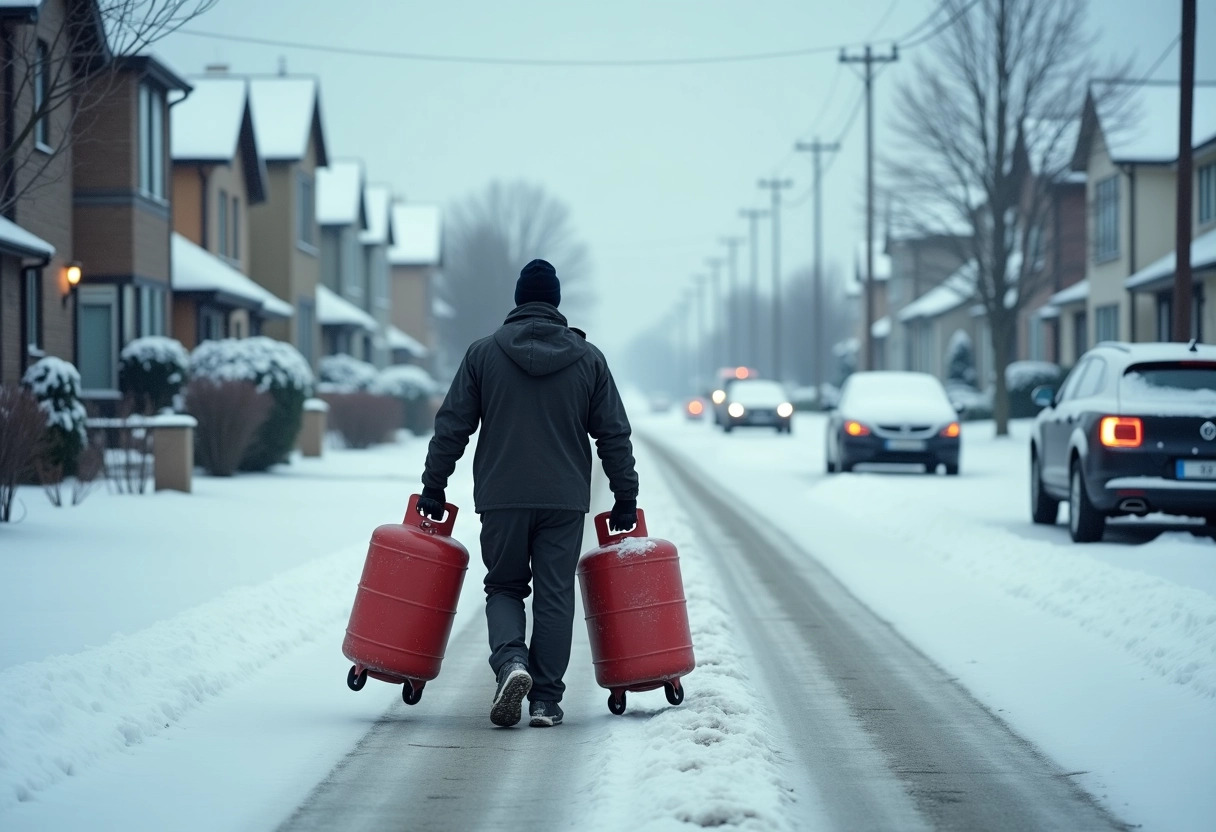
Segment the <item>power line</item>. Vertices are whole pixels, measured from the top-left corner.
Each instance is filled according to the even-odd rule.
[[[970,0],[966,4],[957,9],[954,14],[940,24],[934,29],[928,33],[912,41],[898,44],[903,49],[911,49],[923,44],[931,40],[951,26],[977,4],[979,0]],[[939,8],[944,8],[945,4],[944,2]]]

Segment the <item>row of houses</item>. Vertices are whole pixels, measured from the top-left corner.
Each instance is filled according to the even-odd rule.
[[[1078,119],[1064,133],[1067,164],[1051,172],[1042,224],[1027,236],[1027,245],[1011,265],[1029,278],[1031,294],[1021,306],[1013,352],[1014,359],[1044,360],[1071,367],[1091,345],[1104,340],[1171,341],[1175,260],[1179,95],[1178,84],[1101,82],[1101,96],[1092,90]],[[991,380],[993,361],[984,309],[975,302],[975,263],[967,261],[964,231],[957,234],[889,234],[874,252],[875,319],[871,329],[876,368],[921,370],[946,378],[948,345],[958,331],[966,333],[972,341],[981,385]],[[1202,340],[1216,338],[1216,84],[1199,83],[1194,96],[1192,209],[1193,333]],[[859,248],[850,294],[860,298],[866,277],[864,244]]]
[[[435,345],[434,316],[447,312],[432,291],[441,260],[441,216],[437,207],[400,201],[390,185],[369,181],[361,162],[330,157],[317,78],[295,75],[241,76],[219,65],[196,77],[182,76],[152,55],[118,57],[109,52],[102,15],[95,0],[8,0],[0,5],[0,29],[6,65],[2,113],[5,148],[0,224],[0,384],[17,383],[29,364],[48,354],[72,361],[80,370],[87,399],[118,399],[118,358],[123,345],[141,336],[170,335],[190,348],[208,339],[265,335],[292,343],[314,365],[322,355],[344,352],[383,366],[392,363],[431,363]]]

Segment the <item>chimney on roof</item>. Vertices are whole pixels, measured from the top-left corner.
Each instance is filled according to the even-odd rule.
[[[228,75],[230,68],[228,64],[218,64],[209,64],[205,66],[205,75]]]

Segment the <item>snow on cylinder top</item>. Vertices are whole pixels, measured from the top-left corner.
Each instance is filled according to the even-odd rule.
[[[615,545],[615,553],[618,558],[623,558],[641,555],[651,552],[657,547],[657,543],[654,539],[638,537],[628,537],[623,539]]]

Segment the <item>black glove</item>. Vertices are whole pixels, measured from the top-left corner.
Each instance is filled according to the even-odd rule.
[[[609,517],[608,525],[611,532],[625,532],[635,527],[637,523],[637,500],[621,500],[617,499]]]
[[[416,505],[418,513],[436,521],[441,521],[446,511],[444,489],[424,486]]]

